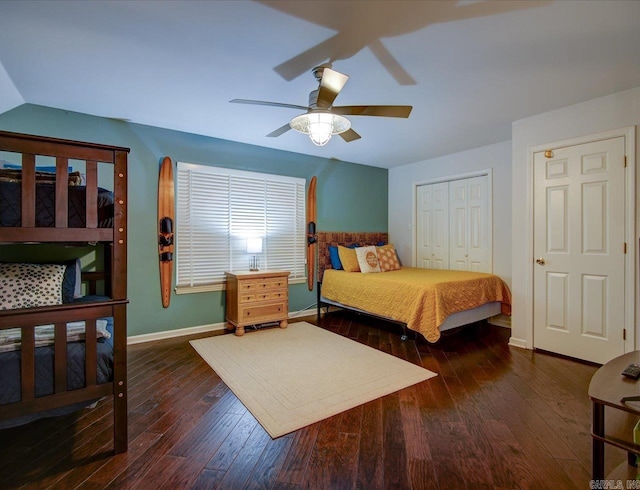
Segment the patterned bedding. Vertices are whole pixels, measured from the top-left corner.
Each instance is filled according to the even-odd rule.
[[[22,191],[20,182],[10,182],[0,181],[0,226],[11,227],[21,226],[21,199]],[[55,227],[55,184],[36,184],[36,227]],[[86,186],[68,186],[68,226],[72,228],[86,228]],[[98,187],[98,228],[112,228],[113,218],[113,192]]]
[[[439,326],[453,313],[477,307],[490,302],[502,302],[502,314],[510,314],[511,294],[506,284],[496,275],[463,271],[425,269],[404,267],[399,270],[380,273],[367,273],[351,272],[329,269],[324,271],[321,295],[327,299],[377,315],[403,322],[411,329],[420,332],[429,342],[436,342],[440,338]]]

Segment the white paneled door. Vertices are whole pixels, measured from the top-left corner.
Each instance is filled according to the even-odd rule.
[[[450,269],[467,270],[477,272],[491,272],[491,255],[490,236],[491,230],[488,225],[489,203],[489,189],[487,176],[451,181],[449,186],[450,204]]]
[[[449,269],[449,197],[448,182],[425,185],[417,187],[417,267],[432,269]]]
[[[543,151],[534,154],[534,347],[593,362],[604,363],[624,352],[625,276],[625,137],[619,137],[554,150],[548,158]]]

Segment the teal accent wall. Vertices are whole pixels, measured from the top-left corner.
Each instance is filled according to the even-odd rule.
[[[159,167],[163,157],[168,156],[175,162],[180,161],[305,178],[317,177],[317,224],[320,231],[387,231],[388,198],[386,169],[270,149],[187,133],[130,123],[40,106],[26,104],[0,115],[0,130],[99,143],[130,148],[128,194],[128,296],[130,300],[128,311],[128,331],[131,336],[224,322],[224,292],[213,292],[172,295],[170,307],[164,310],[161,303],[157,250],[157,190]],[[290,311],[298,311],[316,304],[316,290],[309,292],[305,284],[290,285]],[[346,143],[339,139],[328,146]],[[0,255],[9,256],[8,249],[4,254],[0,247]]]

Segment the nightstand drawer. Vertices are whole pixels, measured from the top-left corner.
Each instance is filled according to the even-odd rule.
[[[240,294],[239,297],[239,303],[245,303],[258,302],[268,300],[287,299],[287,290],[277,291],[270,291],[259,291],[254,293]]]
[[[240,315],[240,321],[253,321],[257,323],[267,321],[271,319],[278,320],[282,318],[285,311],[285,303],[281,302],[269,304],[245,307],[241,308]]]
[[[243,280],[238,282],[238,289],[241,293],[244,292],[251,292],[263,290],[267,289],[268,282],[263,280]]]
[[[287,277],[282,279],[277,279],[269,281],[267,287],[270,289],[288,289],[288,281]]]
[[[262,291],[266,290],[279,289],[288,289],[288,281],[285,277],[285,279],[259,280],[243,280],[238,282],[238,288],[241,293],[246,292]]]

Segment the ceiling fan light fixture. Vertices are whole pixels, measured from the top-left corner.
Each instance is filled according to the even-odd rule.
[[[312,142],[318,146],[324,146],[331,139],[332,135],[341,133],[350,129],[351,125],[350,121],[346,118],[340,115],[334,114],[329,111],[320,111],[316,110],[297,116],[290,121],[291,128],[301,133],[308,134]]]

